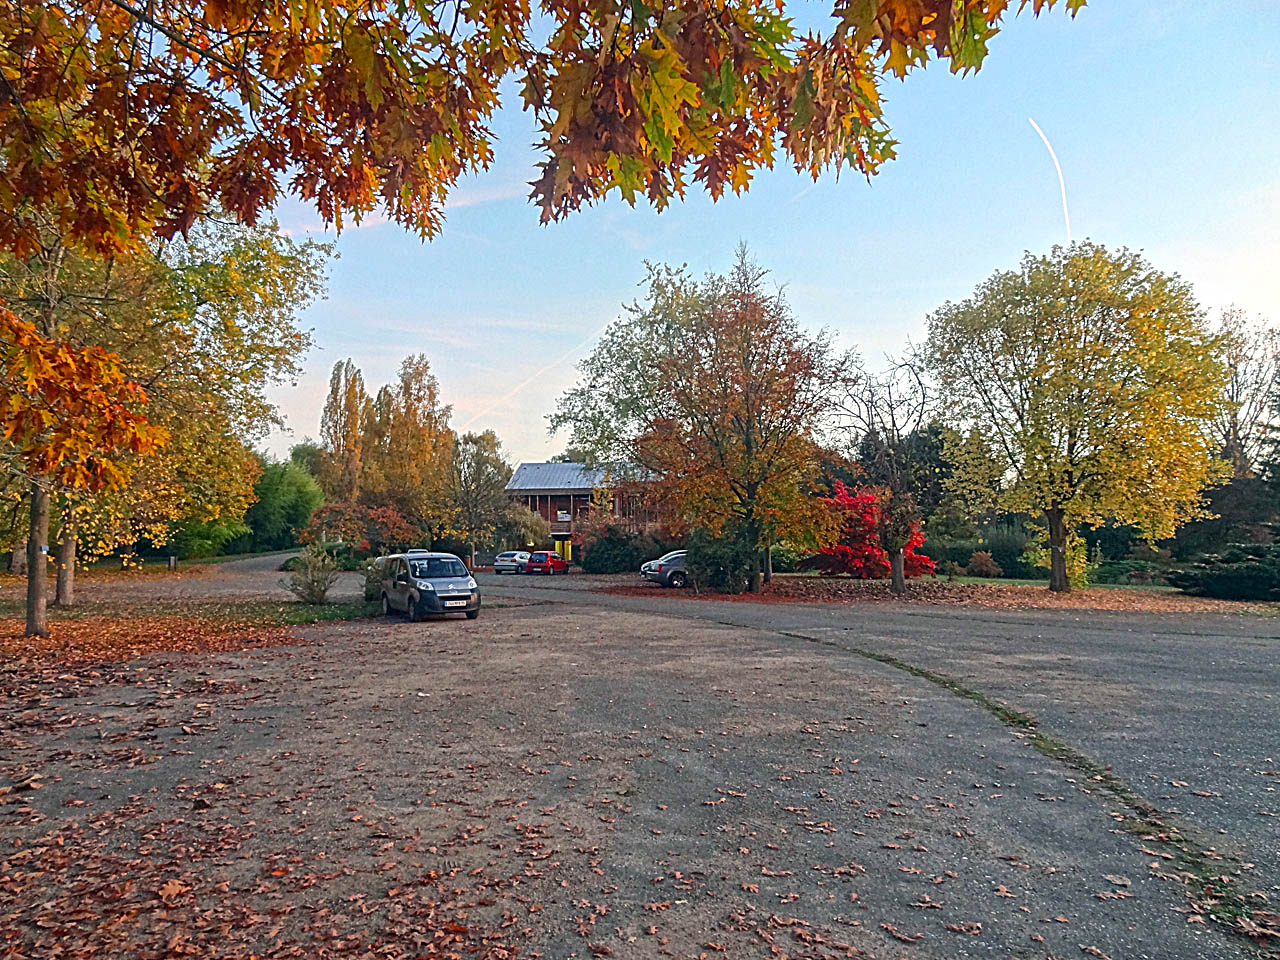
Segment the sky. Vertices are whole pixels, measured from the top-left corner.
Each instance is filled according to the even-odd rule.
[[[327,296],[302,315],[315,340],[299,382],[270,391],[289,428],[266,439],[265,450],[280,457],[305,436],[316,437],[331,367],[349,356],[361,370],[371,393],[392,379],[406,354],[427,354],[458,431],[494,429],[512,463],[545,459],[563,450],[568,437],[547,435],[546,418],[601,330],[644,292],[645,261],[687,264],[696,274],[727,269],[740,241],[786,290],[797,319],[813,329],[828,328],[842,347],[858,347],[871,364],[922,339],[926,315],[945,301],[962,299],[993,272],[1015,267],[1024,251],[1044,252],[1067,237],[1053,161],[1028,118],[1048,135],[1063,169],[1073,238],[1142,250],[1155,267],[1188,279],[1208,311],[1234,305],[1280,322],[1280,57],[1272,41],[1280,32],[1280,1],[1263,0],[1093,0],[1073,21],[1063,11],[1007,19],[980,73],[961,78],[935,66],[885,83],[886,111],[900,154],[869,181],[851,172],[814,181],[786,167],[758,174],[747,194],[715,201],[694,191],[662,213],[614,199],[544,227],[526,197],[535,172],[535,125],[515,96],[496,120],[497,154],[492,170],[457,187],[442,234],[430,242],[376,217],[337,236]],[[280,226],[293,235],[332,240],[313,211],[291,200],[276,210]],[[800,4],[805,22],[816,22],[814,4]]]

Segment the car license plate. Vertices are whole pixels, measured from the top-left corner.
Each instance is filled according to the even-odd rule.
[[[444,603],[444,607],[463,607],[467,605],[467,600],[449,600]]]

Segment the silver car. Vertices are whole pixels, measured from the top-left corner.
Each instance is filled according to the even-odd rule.
[[[643,578],[667,587],[682,588],[687,585],[688,579],[686,561],[687,553],[683,550],[674,550],[655,560],[648,561],[641,566],[640,573]]]
[[[524,573],[528,561],[530,557],[530,553],[526,551],[507,551],[496,556],[493,563],[493,570],[495,574],[505,573],[520,574]]]
[[[406,613],[412,622],[427,616],[464,612],[468,619],[475,619],[480,615],[481,599],[479,587],[460,559],[453,554],[416,551],[387,557],[384,566],[381,600],[382,610],[386,616],[398,611]]]

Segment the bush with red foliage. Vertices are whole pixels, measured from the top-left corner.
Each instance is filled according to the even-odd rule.
[[[883,548],[878,531],[881,519],[883,492],[871,487],[861,487],[851,490],[839,481],[835,481],[833,496],[819,499],[830,508],[843,513],[843,525],[839,542],[800,563],[799,569],[817,570],[826,575],[847,575],[856,579],[882,579],[890,577],[890,561],[888,552]],[[927,556],[918,554],[914,551],[923,544],[925,537],[918,524],[912,523],[910,537],[904,549],[904,574],[910,579],[935,572],[935,562]]]
[[[412,545],[420,536],[420,532],[393,507],[385,506],[372,508],[359,504],[347,502],[325,504],[317,510],[299,539],[304,543],[340,541],[346,545],[354,555],[379,554],[388,549]]]

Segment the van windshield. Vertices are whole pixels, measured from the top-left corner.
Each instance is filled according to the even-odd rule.
[[[467,576],[466,568],[459,560],[451,558],[430,558],[422,560],[415,560],[410,562],[412,576],[418,579],[430,579],[460,577]]]

